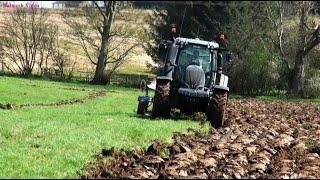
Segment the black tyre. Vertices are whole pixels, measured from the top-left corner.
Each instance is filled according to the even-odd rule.
[[[148,102],[143,101],[139,101],[137,112],[137,114],[144,115],[145,115],[146,111],[147,111],[148,103]]]
[[[226,91],[218,90],[216,91],[215,91],[210,99],[210,100],[207,112],[207,116],[208,120],[211,124],[213,127],[218,128],[224,125],[225,117],[224,119],[225,111],[228,99],[228,92]]]
[[[170,109],[171,111],[170,104],[170,90],[171,86],[170,81],[162,81],[157,80],[156,87],[155,96],[154,96],[152,113],[152,117],[170,117]]]

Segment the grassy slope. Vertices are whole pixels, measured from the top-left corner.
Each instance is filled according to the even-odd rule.
[[[78,104],[55,107],[32,107],[13,110],[0,110],[1,117],[0,122],[0,178],[52,178],[75,177],[77,171],[99,151],[103,148],[109,148],[113,146],[120,148],[145,148],[153,139],[158,139],[169,141],[173,131],[186,131],[188,127],[197,128],[201,127],[197,122],[185,120],[178,121],[168,120],[155,120],[143,119],[135,116],[135,110],[137,103],[137,96],[141,94],[139,90],[127,88],[120,88],[113,86],[93,86],[79,84],[50,82],[38,80],[32,80],[4,77],[0,77],[0,103],[8,103],[14,95],[12,101],[17,104],[26,103],[54,102],[64,99],[86,96],[91,91],[86,91],[66,90],[70,87],[89,90],[99,90],[103,89],[107,90],[107,95],[87,102],[83,104]],[[23,95],[24,91],[28,95]]]

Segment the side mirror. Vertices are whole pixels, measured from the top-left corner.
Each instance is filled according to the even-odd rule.
[[[228,63],[232,61],[233,60],[232,57],[232,53],[231,52],[227,52],[225,55],[225,59],[227,63],[228,61]]]
[[[167,47],[165,44],[161,43],[160,43],[158,47],[159,52],[159,56],[163,61],[165,59]]]
[[[167,48],[165,44],[161,43],[160,42],[158,49],[159,47],[159,53],[165,52],[166,48]]]

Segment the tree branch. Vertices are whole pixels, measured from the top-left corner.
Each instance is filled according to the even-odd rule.
[[[313,33],[313,36],[307,41],[306,46],[304,49],[303,54],[303,55],[307,55],[311,49],[312,49],[317,45],[320,43],[320,39],[319,26],[318,27]]]
[[[118,57],[116,58],[111,58],[109,59],[114,59],[114,61],[107,61],[106,64],[116,63],[117,62],[121,61],[128,55],[131,50],[139,45],[138,43],[133,45],[129,48],[123,53]]]
[[[95,6],[97,7],[101,15],[103,16],[104,20],[105,21],[106,21],[106,17],[107,18],[103,11],[100,7],[96,2],[95,0],[94,2]]]
[[[81,38],[82,42],[81,40],[81,45],[83,49],[84,50],[86,55],[91,62],[92,64],[97,65],[97,63],[93,61],[87,49],[87,45],[86,47],[84,40],[82,39]]]
[[[280,16],[276,18],[271,15],[272,11],[270,7],[267,7],[266,10],[267,14],[266,16],[268,20],[272,23],[274,32],[276,33],[276,40],[273,40],[272,36],[271,38],[270,38],[275,47],[279,50],[281,56],[281,60],[285,63],[287,69],[290,70],[289,62],[287,61],[283,48],[283,34],[284,30],[283,23],[283,17],[284,9],[283,2],[278,2],[276,12],[278,13],[274,16]],[[277,19],[279,19],[279,23],[277,23]]]

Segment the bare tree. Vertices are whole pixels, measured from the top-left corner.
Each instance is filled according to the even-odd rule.
[[[53,54],[53,65],[57,67],[56,71],[56,75],[58,75],[61,79],[65,79],[66,77],[66,67],[72,67],[70,63],[71,62],[67,52],[63,50],[57,49]]]
[[[314,8],[314,2],[273,2],[267,12],[267,16],[269,20],[273,23],[273,27],[275,35],[272,39],[274,45],[279,52],[282,60],[286,66],[288,73],[288,92],[292,95],[297,95],[301,93],[303,85],[304,75],[304,70],[305,58],[312,49],[320,43],[319,25],[318,27],[311,18]],[[284,18],[294,17],[297,12],[299,16],[299,20],[296,29],[286,29],[284,23]],[[295,42],[290,42],[289,38],[294,39]],[[295,32],[297,33],[295,39],[291,37],[293,37]],[[293,10],[297,9],[297,11]]]
[[[19,8],[10,13],[8,20],[3,22],[3,27],[2,25],[1,31],[4,37],[3,40],[3,48],[4,56],[9,60],[4,63],[5,67],[13,72],[18,73],[22,75],[27,76],[31,75],[37,61],[37,57],[41,48],[41,44],[44,42],[47,43],[48,29],[50,26],[47,21],[47,16],[45,11],[38,9],[29,9]],[[44,53],[45,49],[40,51]]]
[[[86,56],[95,67],[95,72],[94,77],[91,82],[94,84],[106,84],[110,82],[110,77],[123,63],[132,50],[141,43],[134,41],[135,34],[126,28],[127,24],[117,25],[113,24],[117,10],[118,2],[114,1],[103,1],[103,5],[99,5],[96,1],[93,1],[94,7],[85,7],[80,10],[66,12],[64,15],[65,21],[72,30],[72,34],[82,48]]]
[[[54,59],[53,57],[57,47],[59,47],[59,44],[55,43],[58,39],[58,28],[59,27],[51,25],[53,26],[48,26],[46,30],[46,33],[43,38],[40,42],[39,47],[39,52],[38,67],[39,73],[42,77],[44,75],[46,76],[48,72],[48,62],[50,58]],[[44,65],[45,67],[42,66]]]

